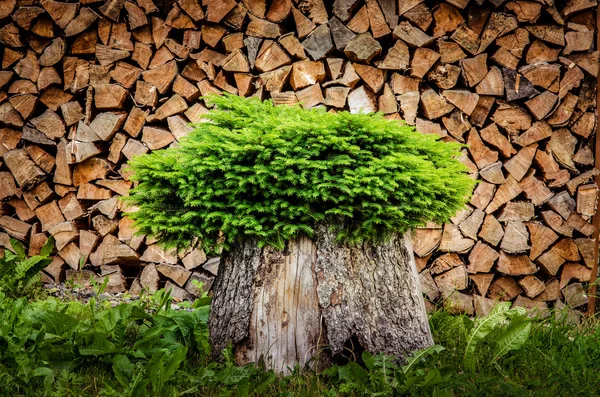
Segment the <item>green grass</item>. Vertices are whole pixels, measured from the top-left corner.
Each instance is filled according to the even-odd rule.
[[[454,391],[456,395],[490,396],[559,396],[582,395],[595,396],[600,395],[600,327],[595,320],[581,326],[574,326],[557,324],[552,320],[534,324],[527,342],[519,349],[499,360],[493,360],[491,343],[494,335],[476,352],[477,367],[476,374],[468,373],[462,365],[462,352],[465,344],[464,333],[457,324],[469,322],[463,317],[453,317],[441,312],[432,316],[430,321],[436,343],[446,347],[445,351],[440,354],[438,365],[454,368],[452,379],[456,384]]]
[[[506,311],[483,335],[471,354],[465,355],[468,337],[477,324],[465,316],[453,316],[441,311],[429,316],[436,347],[425,354],[423,359],[397,364],[386,357],[364,355],[356,361],[333,367],[318,375],[308,370],[297,369],[291,377],[281,377],[253,366],[238,367],[227,350],[223,362],[210,362],[206,334],[207,307],[200,305],[188,312],[169,310],[170,296],[160,294],[114,308],[107,302],[63,302],[55,298],[41,297],[31,300],[8,298],[0,293],[0,395],[5,396],[280,396],[551,396],[600,396],[600,326],[593,319],[580,326],[559,324],[551,320],[531,323],[531,329],[523,344],[498,357],[498,346],[511,329],[523,329],[529,322],[517,311]]]

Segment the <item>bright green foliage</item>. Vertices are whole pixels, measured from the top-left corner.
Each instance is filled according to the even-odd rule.
[[[0,260],[0,291],[14,297],[26,295],[34,285],[40,281],[40,277],[39,272],[46,268],[52,261],[50,255],[54,248],[54,238],[50,237],[41,249],[39,255],[28,258],[22,243],[15,239],[10,240],[14,253],[6,249],[4,251],[4,255]]]
[[[491,333],[499,329],[503,331],[499,334],[495,335],[496,351],[496,355],[494,359],[501,357],[509,351],[518,349],[527,341],[531,327],[531,322],[526,316],[526,309],[519,307],[511,308],[511,302],[500,302],[494,307],[488,316],[479,319],[474,322],[473,327],[468,334],[464,357],[466,367],[474,373],[476,365],[476,359],[475,350],[478,344],[484,340]]]
[[[199,124],[180,146],[138,157],[130,163],[139,186],[132,190],[129,202],[140,209],[132,215],[141,232],[158,238],[166,246],[187,247],[191,241],[199,241],[205,250],[212,251],[219,247],[221,231],[226,244],[255,237],[261,245],[270,244],[281,249],[286,240],[301,233],[311,236],[319,223],[334,227],[340,239],[351,243],[367,240],[378,241],[431,221],[443,223],[463,207],[474,185],[464,165],[457,160],[461,146],[438,141],[438,136],[418,134],[412,127],[384,119],[381,114],[355,115],[345,112],[334,114],[319,110],[304,110],[299,107],[275,106],[269,101],[226,96],[209,98],[218,106],[207,117],[212,122]]]

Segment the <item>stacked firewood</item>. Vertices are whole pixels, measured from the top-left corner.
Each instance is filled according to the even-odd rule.
[[[389,119],[402,119],[423,133],[440,135],[443,140],[467,143],[461,159],[479,182],[469,206],[444,226],[430,225],[414,232],[413,244],[425,294],[431,301],[443,300],[451,311],[486,313],[494,299],[511,300],[546,316],[549,305],[579,307],[585,304],[584,283],[590,279],[594,256],[594,228],[590,222],[597,209],[593,145],[598,54],[595,50],[595,0],[510,0],[332,0],[180,0],[175,2],[144,0],[84,0],[68,3],[51,0],[0,0],[0,153],[1,245],[9,248],[9,235],[29,243],[29,254],[35,254],[50,234],[56,239],[58,254],[44,274],[47,282],[109,276],[109,291],[173,288],[179,298],[198,293],[196,280],[209,287],[220,263],[218,258],[208,259],[200,249],[182,253],[164,252],[153,239],[136,235],[131,221],[124,214],[133,210],[119,200],[132,187],[126,162],[134,156],[174,145],[191,130],[189,123],[201,123],[211,104],[198,99],[205,94],[223,92],[272,100],[277,104],[301,104],[304,108],[325,107],[330,111],[383,112]]]

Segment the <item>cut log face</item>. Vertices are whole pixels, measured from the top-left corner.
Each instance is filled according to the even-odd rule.
[[[522,149],[514,156],[506,162],[504,163],[504,167],[518,182],[522,179],[528,171],[532,163],[534,158],[537,151],[537,145],[533,144]]]
[[[511,255],[501,252],[498,262],[497,269],[501,273],[512,276],[529,275],[536,273],[538,269],[532,261],[525,255]]]
[[[412,47],[423,47],[428,45],[433,41],[433,37],[428,35],[418,28],[414,26],[409,22],[403,21],[393,30],[393,35],[407,44]]]
[[[445,224],[443,233],[439,248],[440,251],[445,252],[465,253],[471,249],[476,242],[468,238],[464,238],[461,233],[459,229],[455,225],[449,224]]]
[[[528,275],[518,281],[519,284],[523,289],[528,298],[534,298],[542,293],[545,289],[545,285],[541,280],[536,277],[532,275]]]
[[[588,298],[583,287],[582,283],[575,283],[566,287],[561,290],[566,302],[569,307],[574,308],[584,305],[588,303]]]
[[[473,87],[480,83],[487,75],[487,54],[480,54],[473,58],[465,59],[460,61],[460,65],[462,69],[464,78],[467,83],[468,87]]]
[[[339,253],[344,252],[358,259],[367,253],[360,249],[335,246],[334,236],[323,230],[315,242],[303,237],[288,243],[287,254],[270,249],[259,249],[251,242],[240,246],[223,257],[224,264],[215,281],[213,303],[209,323],[212,344],[217,348],[233,342],[237,359],[244,363],[255,362],[262,358],[270,369],[285,373],[295,364],[306,365],[315,354],[313,347],[327,342],[333,354],[341,352],[346,341],[354,335],[359,336],[361,342],[368,351],[401,354],[433,343],[427,324],[425,309],[421,295],[420,281],[414,263],[410,257],[410,239],[398,237],[381,247],[369,251],[370,258],[374,253],[383,260],[368,261],[376,267],[394,266],[399,277],[374,282],[373,286],[381,290],[375,295],[395,304],[376,303],[380,310],[365,315],[364,306],[374,296],[353,273],[359,269],[348,269],[347,263]],[[396,318],[402,329],[395,338],[378,339],[381,329],[378,325],[382,315],[387,319]],[[234,307],[220,304],[229,300],[234,289],[229,280],[235,280],[237,286],[248,285],[243,296],[237,295],[238,303]],[[410,283],[416,288],[387,288],[396,281],[403,284]],[[274,340],[287,354],[271,354]],[[286,334],[293,329],[289,343],[282,342],[277,334]],[[327,334],[317,332],[323,319],[327,325]],[[285,280],[295,283],[299,281],[300,289],[290,288]],[[267,328],[274,330],[267,339],[261,330]],[[228,326],[232,318],[238,318],[235,328]],[[282,308],[265,312],[265,305]],[[337,265],[347,270],[342,273],[336,272]],[[259,271],[252,264],[255,260],[259,264]],[[329,257],[326,264],[321,258]],[[406,305],[416,305],[413,310]],[[392,260],[389,252],[395,252]],[[385,274],[373,270],[373,274]],[[363,264],[359,271],[366,270]]]
[[[443,273],[454,268],[458,266],[462,266],[465,264],[460,257],[456,254],[445,254],[439,257],[432,263],[430,268],[429,273],[434,275],[438,274]]]
[[[482,242],[478,241],[471,251],[469,255],[468,273],[472,274],[477,273],[485,273],[489,272],[496,261],[499,257],[498,252],[489,246]]]
[[[487,214],[491,214],[501,207],[502,205],[515,198],[523,191],[521,185],[510,175],[506,178],[506,182],[500,186],[497,190],[495,195],[491,203],[486,207],[485,211]]]
[[[552,315],[545,302],[536,301],[525,297],[521,295],[514,300],[513,307],[521,307],[526,309],[527,316],[533,319],[541,320],[549,318]]]
[[[409,66],[410,58],[410,54],[408,46],[401,40],[397,40],[393,47],[390,48],[388,52],[383,61],[379,63],[378,67],[382,69],[401,70],[406,70]],[[377,47],[375,45],[375,50]]]
[[[549,202],[549,207],[563,217],[563,219],[567,220],[576,208],[576,203],[565,190],[552,198]]]
[[[489,149],[483,142],[479,134],[475,128],[472,128],[468,135],[467,143],[469,146],[469,151],[474,161],[479,169],[483,168],[490,165],[498,160],[498,153],[494,151]]]
[[[46,173],[37,166],[23,150],[16,149],[4,153],[3,158],[5,164],[13,175],[19,187],[26,189],[37,184],[46,178]]]
[[[580,185],[577,189],[577,195],[576,208],[577,212],[583,216],[588,217],[594,216],[597,210],[598,192],[598,188],[596,184],[589,184],[587,185]]]
[[[350,40],[345,47],[344,50],[345,55],[351,60],[357,62],[369,62],[381,53],[382,49],[381,44],[372,37],[370,33],[363,33]],[[396,48],[395,52],[403,51],[400,48]],[[408,57],[408,50],[406,50],[407,55]]]
[[[508,276],[504,276],[497,279],[490,285],[488,294],[489,298],[496,300],[505,301],[510,301],[516,297],[523,292],[523,291],[513,277]]]
[[[476,87],[477,94],[482,95],[500,96],[504,96],[504,83],[500,69],[495,66],[492,66],[487,74],[479,83]]]
[[[508,202],[497,219],[501,222],[520,221],[529,221],[535,216],[533,203],[527,202]]]
[[[472,239],[475,240],[477,239],[477,233],[480,227],[484,220],[485,214],[481,209],[476,208],[464,221],[459,224],[459,228],[463,235]]]
[[[420,282],[424,295],[431,301],[435,301],[440,296],[440,292],[431,275],[429,271],[424,271],[419,274]]]
[[[528,244],[529,234],[525,226],[522,222],[512,221],[507,224],[500,248],[507,253],[513,254],[522,253],[529,250],[531,248]]]
[[[471,199],[471,203],[480,210],[484,210],[492,199],[494,195],[496,188],[493,184],[481,181],[477,186],[474,191]]]
[[[443,95],[449,102],[455,106],[460,110],[467,115],[471,115],[475,109],[477,105],[479,98],[477,94],[464,90],[447,90],[443,91]]]
[[[449,296],[452,292],[466,289],[468,284],[468,280],[467,273],[465,266],[458,266],[434,278],[434,281],[438,288],[444,296]]]
[[[441,241],[442,235],[442,229],[415,229],[412,234],[412,242],[413,248],[416,254],[421,257],[424,257],[432,253],[439,245]]]

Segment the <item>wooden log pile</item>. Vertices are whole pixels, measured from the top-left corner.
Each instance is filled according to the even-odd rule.
[[[585,283],[590,279],[594,256],[594,227],[590,224],[597,207],[593,144],[596,126],[596,78],[598,71],[598,52],[595,46],[595,0],[271,0],[186,0],[154,2],[150,0],[82,0],[68,3],[51,0],[0,0],[0,154],[1,244],[8,248],[9,235],[29,243],[29,254],[35,254],[50,234],[56,239],[58,255],[44,273],[46,281],[109,276],[109,291],[155,289],[167,285],[182,299],[198,293],[194,279],[209,287],[220,262],[198,250],[178,254],[162,250],[153,239],[136,236],[131,221],[122,215],[133,210],[117,199],[132,187],[126,162],[135,156],[174,145],[191,130],[189,123],[200,123],[211,104],[198,99],[205,94],[223,92],[272,100],[277,104],[301,104],[304,108],[325,107],[330,111],[382,112],[390,119],[402,119],[424,133],[467,144],[460,157],[478,183],[469,206],[445,225],[429,225],[414,231],[413,243],[426,297],[456,312],[484,314],[495,299],[511,301],[545,317],[552,306],[576,308],[586,304]]]

